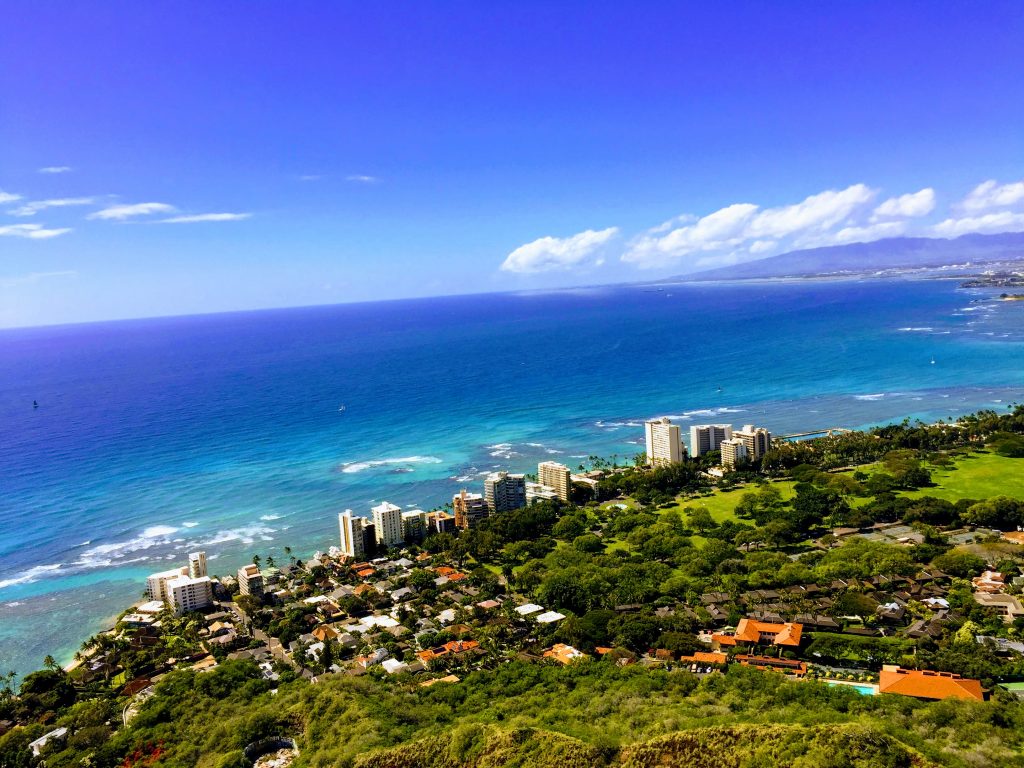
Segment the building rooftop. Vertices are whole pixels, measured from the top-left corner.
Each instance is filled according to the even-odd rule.
[[[951,698],[984,700],[984,695],[980,681],[961,677],[952,673],[940,672],[928,670],[904,670],[894,665],[885,665],[880,673],[879,684],[879,692],[903,695],[924,699],[939,700]]]

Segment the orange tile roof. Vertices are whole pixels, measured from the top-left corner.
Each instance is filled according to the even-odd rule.
[[[466,574],[457,572],[452,574],[448,577],[450,582],[454,582],[464,580],[462,579],[468,578]]]
[[[598,646],[600,647],[596,647],[596,652],[600,655],[604,655],[611,652],[615,650],[613,647],[602,647]]]
[[[446,566],[440,566],[433,569],[439,576],[451,576],[458,573],[457,569]]]
[[[366,578],[373,575],[376,571],[372,568],[366,568],[356,572],[356,575],[362,578]]]
[[[727,654],[718,652],[702,652],[698,651],[689,656],[683,656],[679,658],[681,662],[707,663],[718,664],[725,664],[728,660]]]
[[[906,670],[886,665],[880,674],[879,683],[879,692],[904,695],[919,698],[939,700],[950,698],[983,700],[984,696],[980,681],[961,677],[952,673],[940,672],[928,670]]]
[[[589,658],[587,654],[582,653],[575,648],[565,644],[560,643],[555,645],[550,650],[543,652],[543,657],[555,659],[561,663],[567,665],[581,659]]]
[[[799,646],[802,633],[802,625],[797,623],[776,624],[744,618],[739,621],[731,643],[723,640],[727,635],[714,635],[713,639],[725,644],[733,645],[737,642],[753,643],[768,642],[776,645],[793,646]]]

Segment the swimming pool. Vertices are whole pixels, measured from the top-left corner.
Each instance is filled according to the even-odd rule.
[[[875,686],[868,684],[863,684],[849,683],[838,681],[824,681],[831,686],[840,686],[854,689],[863,695],[877,695],[877,690]]]

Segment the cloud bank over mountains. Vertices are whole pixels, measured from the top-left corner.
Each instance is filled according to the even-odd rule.
[[[752,261],[793,250],[871,241],[905,235],[950,238],[970,233],[988,233],[1024,230],[1024,181],[1004,183],[989,179],[976,186],[963,199],[948,206],[945,217],[938,221],[929,219],[939,206],[936,191],[931,187],[886,198],[879,191],[862,183],[815,193],[796,203],[769,208],[748,202],[734,203],[702,216],[684,214],[629,237],[617,250],[612,247],[621,231],[615,226],[597,231],[591,229],[566,237],[544,236],[511,251],[501,265],[502,271],[526,274],[594,268],[613,258],[641,270],[671,268],[685,272]]]

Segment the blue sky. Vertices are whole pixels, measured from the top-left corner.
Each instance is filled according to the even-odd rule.
[[[901,234],[937,236],[1024,229],[1024,10],[1020,3],[408,3],[44,3],[11,1],[0,10],[0,324],[7,326],[640,280],[773,255],[788,249]]]

